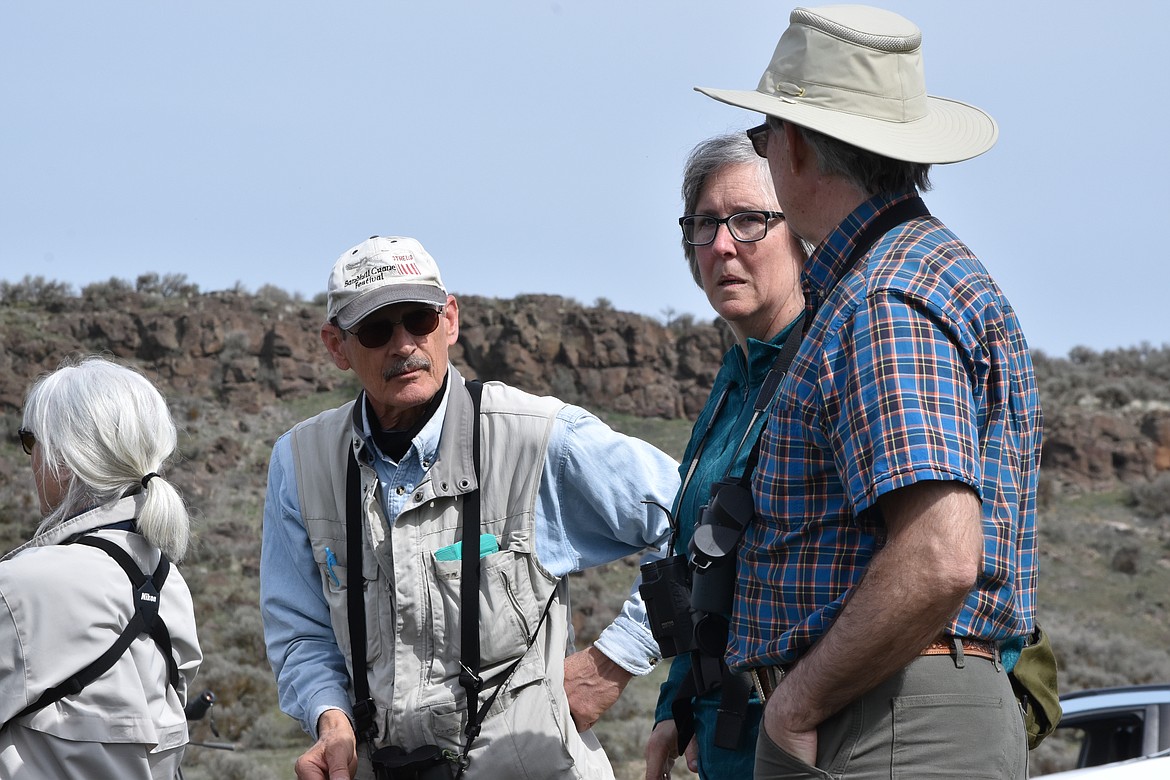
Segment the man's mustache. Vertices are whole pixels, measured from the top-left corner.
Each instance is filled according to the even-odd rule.
[[[412,371],[419,370],[429,371],[432,365],[431,361],[425,356],[418,354],[414,354],[403,359],[396,361],[384,370],[383,375],[383,379],[387,381],[401,375]]]

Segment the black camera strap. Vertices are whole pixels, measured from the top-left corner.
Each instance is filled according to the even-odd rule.
[[[479,541],[481,522],[480,481],[481,477],[480,456],[480,425],[479,418],[482,395],[482,382],[470,381],[465,384],[472,401],[474,422],[472,438],[473,456],[473,468],[476,480],[476,489],[465,496],[462,517],[462,532],[460,598],[461,607],[460,626],[461,634],[460,671],[459,680],[466,693],[468,715],[465,733],[468,739],[464,754],[470,751],[470,743],[479,733],[481,721],[478,702],[478,697],[483,685],[480,669],[479,589],[477,585],[480,581],[480,564]]]
[[[473,466],[477,482],[477,489],[465,497],[463,517],[460,600],[461,604],[461,639],[460,682],[466,692],[467,706],[466,741],[458,762],[457,778],[461,778],[468,767],[471,748],[491,707],[535,641],[555,599],[558,590],[554,588],[545,605],[539,621],[528,639],[525,651],[512,662],[499,677],[500,681],[481,705],[478,697],[483,688],[483,680],[480,674],[480,647],[479,588],[467,585],[480,582],[480,569],[479,536],[481,525],[480,491],[478,487],[481,477],[479,412],[481,406],[482,382],[473,380],[466,383],[473,405],[475,420],[473,431]]]
[[[672,512],[667,512],[672,531],[667,557],[673,556],[676,551],[679,527],[674,517],[680,510],[682,498],[690,484],[706,446],[708,437],[727,400],[730,390],[730,385],[726,385],[718,399],[699,440],[694,454],[690,461],[690,465],[677,493]]]
[[[365,614],[362,543],[361,475],[352,446],[348,458],[346,489],[347,620],[349,629],[355,701],[353,709],[357,742],[373,743],[378,731],[376,723],[376,705],[370,694],[367,669],[367,638]]]
[[[38,699],[13,716],[12,720],[38,711],[63,698],[77,694],[112,668],[140,635],[150,635],[166,660],[168,684],[176,690],[180,682],[179,673],[173,654],[170,633],[159,614],[160,592],[170,572],[170,562],[166,555],[160,552],[160,561],[151,575],[142,572],[130,554],[121,546],[109,539],[87,533],[70,540],[65,544],[80,544],[101,550],[113,559],[125,572],[133,588],[134,613],[112,646],[94,661],[59,684],[44,691]]]
[[[806,323],[808,319],[807,312],[803,312],[794,322],[784,344],[766,375],[756,396],[753,406],[753,415],[737,448],[725,476],[729,476],[734,463],[761,415],[771,406],[781,381],[786,374],[802,342]],[[756,440],[740,479],[742,485],[746,479],[748,487],[758,458],[758,443],[761,437],[757,434]]]

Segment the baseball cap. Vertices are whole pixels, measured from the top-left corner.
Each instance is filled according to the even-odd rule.
[[[441,306],[446,304],[447,293],[434,260],[416,239],[398,236],[373,236],[343,253],[334,264],[327,287],[327,318],[347,330],[378,309],[397,303],[416,302]]]

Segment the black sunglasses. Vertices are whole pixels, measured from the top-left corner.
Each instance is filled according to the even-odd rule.
[[[362,346],[371,349],[382,347],[392,339],[395,327],[401,324],[410,335],[421,337],[434,332],[438,325],[443,308],[421,308],[408,311],[398,321],[384,320],[374,321],[364,325],[359,331],[346,331],[356,337]]]
[[[762,124],[751,128],[745,131],[748,138],[755,152],[760,157],[767,158],[767,148],[770,129],[767,122]]]
[[[18,431],[18,436],[22,447],[25,453],[31,456],[33,448],[36,443],[36,437],[32,432],[24,428],[20,428]]]

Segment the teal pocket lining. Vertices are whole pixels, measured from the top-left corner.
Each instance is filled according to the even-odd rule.
[[[462,542],[457,542],[435,551],[434,556],[436,561],[456,561],[461,559],[462,551]],[[488,534],[481,534],[479,541],[479,557],[482,558],[499,551],[498,539],[494,535]]]

